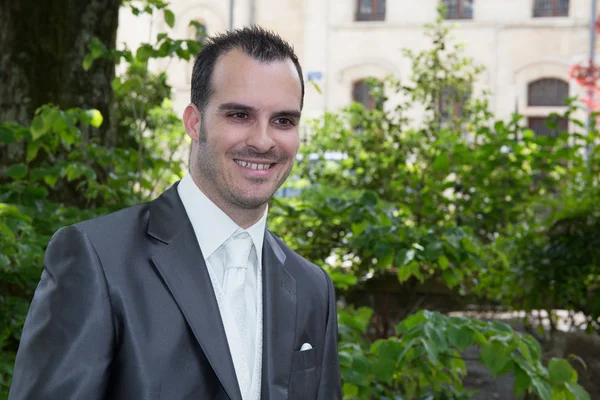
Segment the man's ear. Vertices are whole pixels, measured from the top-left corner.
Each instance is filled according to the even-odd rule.
[[[197,107],[193,104],[189,104],[185,109],[183,115],[183,120],[185,129],[188,135],[192,139],[193,143],[198,141],[201,119],[201,114]]]

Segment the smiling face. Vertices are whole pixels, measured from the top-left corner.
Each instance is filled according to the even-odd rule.
[[[249,226],[261,217],[268,201],[289,175],[299,146],[298,128],[300,117],[301,85],[296,68],[291,60],[262,63],[237,50],[231,50],[218,58],[211,80],[212,93],[205,109],[201,112],[193,105],[189,105],[184,112],[184,121],[188,134],[194,142],[191,163],[192,177],[205,195],[242,227]]]

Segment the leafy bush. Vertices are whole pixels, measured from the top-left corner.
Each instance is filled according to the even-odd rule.
[[[590,399],[584,389],[577,383],[577,373],[566,360],[552,359],[547,368],[542,365],[540,344],[532,337],[514,332],[508,325],[497,322],[486,322],[460,317],[449,317],[436,312],[423,311],[409,317],[397,325],[397,336],[370,342],[363,338],[372,313],[368,308],[340,310],[339,325],[342,342],[340,349],[340,361],[344,383],[344,397],[360,399],[469,399],[471,394],[465,392],[461,381],[467,371],[465,363],[461,354],[470,346],[477,346],[481,349],[478,360],[496,376],[512,372],[515,376],[515,395],[520,396],[526,393],[534,393],[542,399]]]
[[[417,290],[427,283],[445,286],[450,294],[491,306],[502,305],[505,309],[566,308],[587,313],[590,328],[598,321],[596,306],[599,258],[596,254],[598,232],[598,154],[585,152],[598,140],[598,132],[559,132],[553,137],[538,137],[523,124],[523,116],[515,115],[508,121],[496,120],[488,108],[485,93],[474,93],[473,87],[481,68],[462,55],[462,47],[450,44],[450,31],[442,16],[427,29],[433,45],[420,53],[405,52],[414,69],[407,83],[390,76],[383,88],[373,81],[374,110],[354,104],[338,112],[330,112],[309,124],[310,140],[301,151],[301,158],[288,185],[299,193],[296,197],[276,199],[271,209],[270,225],[303,255],[328,269],[343,301],[375,279],[399,282],[389,290],[408,290],[406,311],[420,306]],[[518,334],[504,324],[449,317],[425,311],[401,320],[387,321],[386,325],[397,326],[395,334],[378,331],[380,339],[372,342],[375,322],[387,317],[365,307],[355,311],[345,307],[340,310],[341,354],[345,398],[467,399],[462,383],[465,368],[461,353],[470,344],[480,347],[480,361],[495,375],[511,373],[516,377],[515,393],[547,399],[590,398],[577,383],[577,375],[567,361],[555,359],[543,366],[540,345],[530,336]],[[576,128],[584,125],[575,119],[578,103],[572,99],[565,115]],[[460,113],[447,115],[446,110],[461,109]]]

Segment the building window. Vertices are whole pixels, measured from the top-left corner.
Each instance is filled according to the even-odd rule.
[[[555,137],[559,135],[560,133],[568,131],[568,119],[566,118],[554,115],[547,117],[528,117],[528,127],[538,136],[548,136]]]
[[[473,4],[474,0],[442,0],[446,4],[447,10],[447,19],[473,19]]]
[[[190,23],[190,25],[193,29],[193,33],[192,35],[196,41],[200,42],[200,43],[204,44],[208,36],[207,29],[206,25],[201,22],[195,21],[194,21]]]
[[[381,83],[378,83],[372,79],[363,79],[353,83],[352,98],[355,102],[362,104],[366,109],[371,110],[375,109],[378,104],[376,97],[377,96],[373,96],[373,90],[380,90],[382,87]]]
[[[530,83],[528,86],[528,106],[564,106],[569,92],[569,83],[560,79],[550,78],[543,78]]]
[[[441,122],[452,121],[462,118],[464,113],[465,105],[470,100],[470,91],[466,90],[459,90],[455,87],[442,89],[437,102],[437,108]]]
[[[355,20],[358,21],[381,21],[385,20],[386,6],[386,0],[357,0],[357,10]]]
[[[569,0],[535,0],[534,3],[533,17],[563,17],[568,16],[569,12]]]

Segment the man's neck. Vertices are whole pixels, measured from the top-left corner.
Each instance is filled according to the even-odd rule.
[[[190,172],[192,178],[195,184],[202,193],[216,206],[220,209],[239,226],[244,229],[247,229],[259,221],[263,216],[266,210],[267,205],[265,204],[255,208],[245,208],[241,206],[230,205],[225,202],[220,202],[210,194],[208,190],[204,190],[199,178],[194,173]]]

